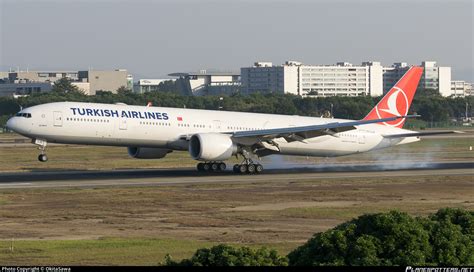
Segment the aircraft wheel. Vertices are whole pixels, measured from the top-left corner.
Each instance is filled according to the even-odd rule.
[[[247,168],[247,172],[250,174],[254,174],[256,170],[256,168],[254,164],[249,164]]]
[[[217,163],[211,163],[211,171],[217,172],[219,169],[219,164]]]
[[[257,164],[255,165],[255,169],[256,171],[254,172],[258,173],[258,174],[263,172],[263,166],[261,164]]]
[[[236,164],[233,166],[233,172],[236,173],[240,173],[239,166],[240,165]]]
[[[41,162],[45,162],[49,159],[48,158],[46,154],[41,154],[38,156],[38,160]]]
[[[246,173],[248,168],[247,165],[243,164],[239,166],[238,167],[239,173],[243,174]]]
[[[206,171],[210,171],[211,167],[212,166],[208,163],[204,163],[203,166],[203,170]]]
[[[203,167],[204,163],[198,163],[197,166],[197,170],[201,172],[202,171],[204,171]]]
[[[219,169],[220,171],[224,171],[226,168],[226,164],[222,162],[222,163],[219,164]]]

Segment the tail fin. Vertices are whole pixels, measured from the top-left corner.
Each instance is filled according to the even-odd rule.
[[[387,118],[397,116],[403,116],[407,115],[418,85],[420,79],[424,68],[415,66],[410,68],[400,80],[395,85],[369,113],[363,120],[369,120]],[[406,119],[404,118],[382,123],[383,125],[402,128]]]

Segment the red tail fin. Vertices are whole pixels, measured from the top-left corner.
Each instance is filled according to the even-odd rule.
[[[393,117],[396,116],[402,116],[407,115],[410,106],[417,88],[420,79],[423,72],[423,67],[411,67],[399,81],[395,85],[369,113],[363,120],[369,120]],[[388,126],[402,128],[405,122],[405,118],[387,122],[380,123]]]

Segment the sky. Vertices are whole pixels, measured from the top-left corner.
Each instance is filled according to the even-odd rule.
[[[378,0],[365,1],[343,0],[324,1],[296,0],[146,0],[95,0],[0,0],[0,71],[18,67],[22,70],[94,70],[126,69],[136,78],[164,78],[168,73],[204,70],[239,71],[240,67],[247,67],[258,61],[269,61],[279,65],[288,60],[297,60],[309,65],[328,64],[344,61],[359,64],[364,61],[380,61],[385,67],[395,62],[418,64],[425,60],[437,61],[439,66],[452,66],[452,78],[474,82],[473,60],[473,0],[438,1],[406,0],[398,1]]]

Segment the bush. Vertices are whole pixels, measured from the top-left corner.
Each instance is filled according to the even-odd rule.
[[[433,248],[433,253],[429,261],[434,264],[456,266],[469,264],[470,265],[474,265],[474,212],[469,212],[457,209],[441,209],[434,215],[430,217],[431,221],[427,227],[431,232],[430,241]]]
[[[178,262],[171,259],[169,255],[165,258],[164,265],[173,266],[309,266],[335,265],[376,266],[404,266],[408,265],[427,266],[457,266],[474,265],[474,211],[468,211],[460,209],[444,208],[427,218],[413,217],[403,212],[395,211],[384,213],[363,215],[325,232],[316,234],[304,244],[288,254],[288,258],[280,256],[275,250],[270,250],[264,247],[254,250],[248,247],[234,247],[222,244],[211,248],[200,249],[189,259],[185,259]]]
[[[465,211],[460,209],[442,209],[427,219],[412,217],[405,213],[394,211],[387,213],[364,215],[323,233],[317,233],[305,244],[291,252],[288,256],[290,265],[302,265],[306,266],[317,265],[448,265],[474,265],[474,247],[473,243],[474,223],[474,212]]]
[[[287,258],[278,255],[277,251],[268,249],[264,247],[254,250],[248,247],[234,247],[223,244],[209,248],[198,249],[191,259],[184,259],[179,262],[173,261],[169,255],[165,259],[165,265],[172,266],[287,266],[288,262]]]

